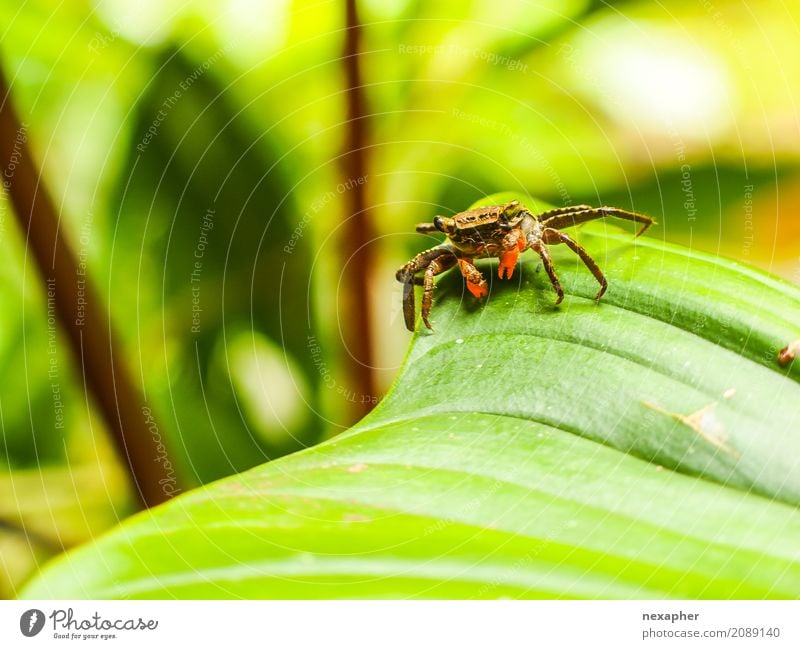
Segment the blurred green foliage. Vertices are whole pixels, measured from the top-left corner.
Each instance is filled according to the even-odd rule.
[[[34,151],[62,214],[64,232],[87,262],[124,345],[122,353],[153,407],[187,487],[248,468],[342,430],[353,422],[353,401],[381,396],[353,394],[340,322],[367,315],[339,311],[349,269],[338,244],[348,188],[339,161],[347,126],[341,54],[345,11],[339,1],[256,2],[76,0],[61,3],[0,1],[3,28],[0,56]],[[800,276],[797,253],[800,159],[797,112],[800,65],[797,9],[778,2],[761,2],[757,10],[733,0],[698,4],[629,2],[611,7],[599,2],[423,2],[366,0],[359,5],[364,26],[361,60],[368,102],[366,189],[377,239],[371,298],[379,385],[389,386],[407,344],[394,269],[430,241],[411,233],[415,222],[462,209],[477,198],[500,190],[528,191],[557,205],[583,202],[613,204],[650,213],[662,226],[650,234],[757,264],[796,281]],[[11,475],[40,466],[45,488],[65,488],[47,472],[68,468],[96,476],[95,490],[71,488],[79,510],[85,493],[104,494],[109,519],[126,516],[129,498],[123,480],[105,481],[116,462],[60,332],[51,353],[46,287],[28,258],[4,194],[0,206],[0,241],[6,262],[0,270],[0,292],[6,306],[0,319],[2,470]],[[11,479],[0,482],[0,498],[13,503],[22,526],[29,526],[39,507]],[[51,358],[56,358],[64,428],[56,426]],[[3,593],[13,592],[19,577],[8,577]],[[68,538],[74,544],[98,528]]]
[[[292,293],[309,285],[312,256],[308,246],[298,240],[290,255],[283,250],[292,241],[293,221],[301,206],[296,204],[281,152],[286,148],[271,128],[261,129],[232,103],[222,87],[204,71],[214,57],[199,65],[187,60],[179,50],[169,50],[157,66],[157,72],[138,101],[133,132],[144,136],[130,151],[122,176],[127,180],[115,197],[115,245],[110,282],[112,296],[130,293],[131,269],[138,268],[141,299],[129,302],[112,300],[119,318],[127,322],[139,318],[145,329],[162,338],[161,350],[179,341],[163,368],[170,376],[168,390],[154,391],[159,412],[172,412],[168,426],[175,431],[191,431],[181,441],[195,479],[203,482],[235,472],[314,441],[321,428],[317,412],[298,407],[281,420],[270,389],[264,389],[248,411],[236,407],[243,397],[237,374],[245,370],[227,352],[239,336],[251,336],[250,352],[269,367],[271,356],[287,360],[286,377],[255,374],[247,379],[266,386],[272,381],[290,381],[311,405],[318,382],[307,348],[307,330],[311,326],[304,296]],[[258,347],[253,343],[257,334],[269,342]],[[156,261],[145,267],[141,257]],[[262,422],[255,412],[266,411]]]

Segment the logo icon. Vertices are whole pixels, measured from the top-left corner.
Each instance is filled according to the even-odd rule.
[[[43,611],[36,609],[29,609],[22,614],[20,618],[20,629],[23,635],[27,637],[31,637],[35,636],[43,629],[45,622],[45,617]]]

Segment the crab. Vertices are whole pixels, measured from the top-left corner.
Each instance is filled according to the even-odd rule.
[[[639,236],[655,222],[647,216],[613,207],[592,207],[588,205],[568,206],[534,214],[517,200],[505,204],[469,209],[452,217],[434,216],[432,223],[422,223],[415,226],[418,233],[442,232],[448,236],[443,243],[418,254],[396,272],[396,279],[403,284],[403,310],[406,327],[413,332],[415,328],[415,308],[414,285],[423,285],[422,319],[426,327],[433,330],[429,319],[431,309],[435,276],[457,265],[466,282],[467,289],[479,300],[488,294],[487,281],[472,261],[477,258],[495,257],[499,259],[498,278],[511,279],[520,253],[529,248],[538,254],[557,296],[556,305],[564,299],[564,292],[557,275],[547,246],[562,243],[567,245],[587,267],[601,286],[594,299],[598,300],[606,291],[608,284],[601,270],[585,249],[560,229],[592,220],[608,217],[615,217],[642,224],[635,236]]]

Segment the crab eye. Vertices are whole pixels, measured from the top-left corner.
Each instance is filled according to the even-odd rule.
[[[444,232],[443,221],[443,217],[439,216],[435,216],[433,219],[433,223],[436,228],[440,231]]]
[[[498,225],[502,228],[506,229],[510,229],[512,226],[512,219],[517,215],[513,214],[509,214],[506,210],[505,212],[500,213],[497,220]]]

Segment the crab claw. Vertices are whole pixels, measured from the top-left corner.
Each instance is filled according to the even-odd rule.
[[[511,279],[520,253],[526,248],[526,242],[523,234],[521,230],[515,229],[504,237],[502,246],[503,250],[499,256],[498,278],[503,279],[504,275],[506,279]]]
[[[458,260],[461,272],[466,281],[467,287],[472,294],[477,298],[485,297],[488,293],[487,284],[482,274],[474,266],[471,259],[462,258]]]
[[[480,284],[477,284],[469,281],[465,282],[468,289],[476,298],[481,298],[485,297],[488,293],[488,289],[485,280],[482,280]]]
[[[519,249],[516,247],[511,250],[502,253],[499,257],[498,278],[503,279],[505,274],[505,279],[511,279],[513,273],[516,265],[519,254]]]

